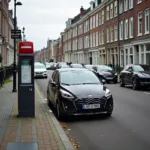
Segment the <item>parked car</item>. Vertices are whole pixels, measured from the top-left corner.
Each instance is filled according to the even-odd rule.
[[[59,69],[54,71],[50,80],[49,81],[47,88],[47,93],[48,105],[53,105],[56,110],[58,119],[68,115],[89,115],[100,114],[104,114],[107,116],[111,116],[113,109],[113,98],[111,93],[109,89],[103,85],[103,84],[95,74],[91,71],[87,69],[75,68],[68,68],[64,69]]]
[[[97,72],[99,77],[104,79],[107,83],[110,82],[117,83],[118,81],[118,74],[110,67],[106,65],[97,65]]]
[[[120,77],[120,86],[123,87],[126,85],[132,85],[133,90],[136,90],[141,88],[142,87],[150,87],[150,70],[146,70],[145,68],[145,70],[143,69],[147,66],[145,65],[140,65],[129,64],[128,66],[127,64],[123,70],[122,72],[121,70]]]
[[[50,63],[46,62],[45,65],[47,70],[48,69],[50,68]]]
[[[71,64],[70,67],[73,68],[85,68],[80,64]]]
[[[55,70],[56,68],[57,63],[53,63],[51,67],[50,68],[51,70]]]
[[[35,63],[34,66],[34,77],[40,77],[47,78],[48,77],[47,72],[47,70],[44,64]]]
[[[70,68],[70,66],[66,64],[60,64],[59,67],[59,69],[64,68]]]
[[[57,62],[56,68],[54,69],[60,69],[61,67],[61,65],[67,65],[66,62]]]
[[[97,71],[97,67],[94,65],[88,64],[90,65],[85,65],[84,67],[92,71]]]

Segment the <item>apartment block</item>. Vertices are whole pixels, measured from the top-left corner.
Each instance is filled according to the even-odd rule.
[[[73,18],[69,18],[66,23],[66,28],[64,31],[63,47],[64,53],[64,57],[65,61],[70,61],[76,63],[95,64],[93,65],[102,64],[108,64],[110,61],[114,67],[118,66],[122,67],[130,63],[135,63],[150,64],[150,0],[96,0],[90,2],[90,6],[87,10],[81,7],[78,15]]]

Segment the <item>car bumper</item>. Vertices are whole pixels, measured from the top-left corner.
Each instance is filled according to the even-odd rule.
[[[146,79],[138,79],[138,86],[146,87],[150,87],[150,78]]]
[[[47,77],[48,76],[47,73],[40,74],[36,74],[35,72],[34,77]]]
[[[113,98],[111,97],[107,99],[106,100],[104,103],[97,103],[95,104],[100,104],[101,107],[97,109],[82,109],[82,104],[76,105],[78,104],[74,102],[76,101],[73,102],[69,100],[63,99],[62,97],[62,104],[61,102],[62,107],[63,111],[62,109],[63,115],[81,116],[82,115],[90,115],[105,114],[113,111]]]

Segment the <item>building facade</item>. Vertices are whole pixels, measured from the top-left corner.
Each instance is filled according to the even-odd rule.
[[[90,1],[90,8],[86,9],[82,7],[80,9],[80,13],[73,18],[69,18],[66,24],[66,28],[64,32],[63,44],[64,56],[65,61],[70,61],[76,63],[95,64],[93,65],[101,64],[105,64],[112,63],[114,67],[122,67],[130,63],[135,63],[150,64],[150,4],[149,0],[106,0],[98,1],[100,0]]]

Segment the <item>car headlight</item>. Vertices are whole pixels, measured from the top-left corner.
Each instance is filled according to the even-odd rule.
[[[106,89],[105,93],[105,97],[109,98],[109,97],[113,96],[112,95],[109,89]]]
[[[60,92],[61,92],[61,96],[67,99],[73,99],[74,98],[73,95],[72,95],[68,92],[64,90],[61,89]]]
[[[116,76],[119,74],[115,73],[115,77]]]
[[[42,72],[45,73],[47,73],[47,71]]]

